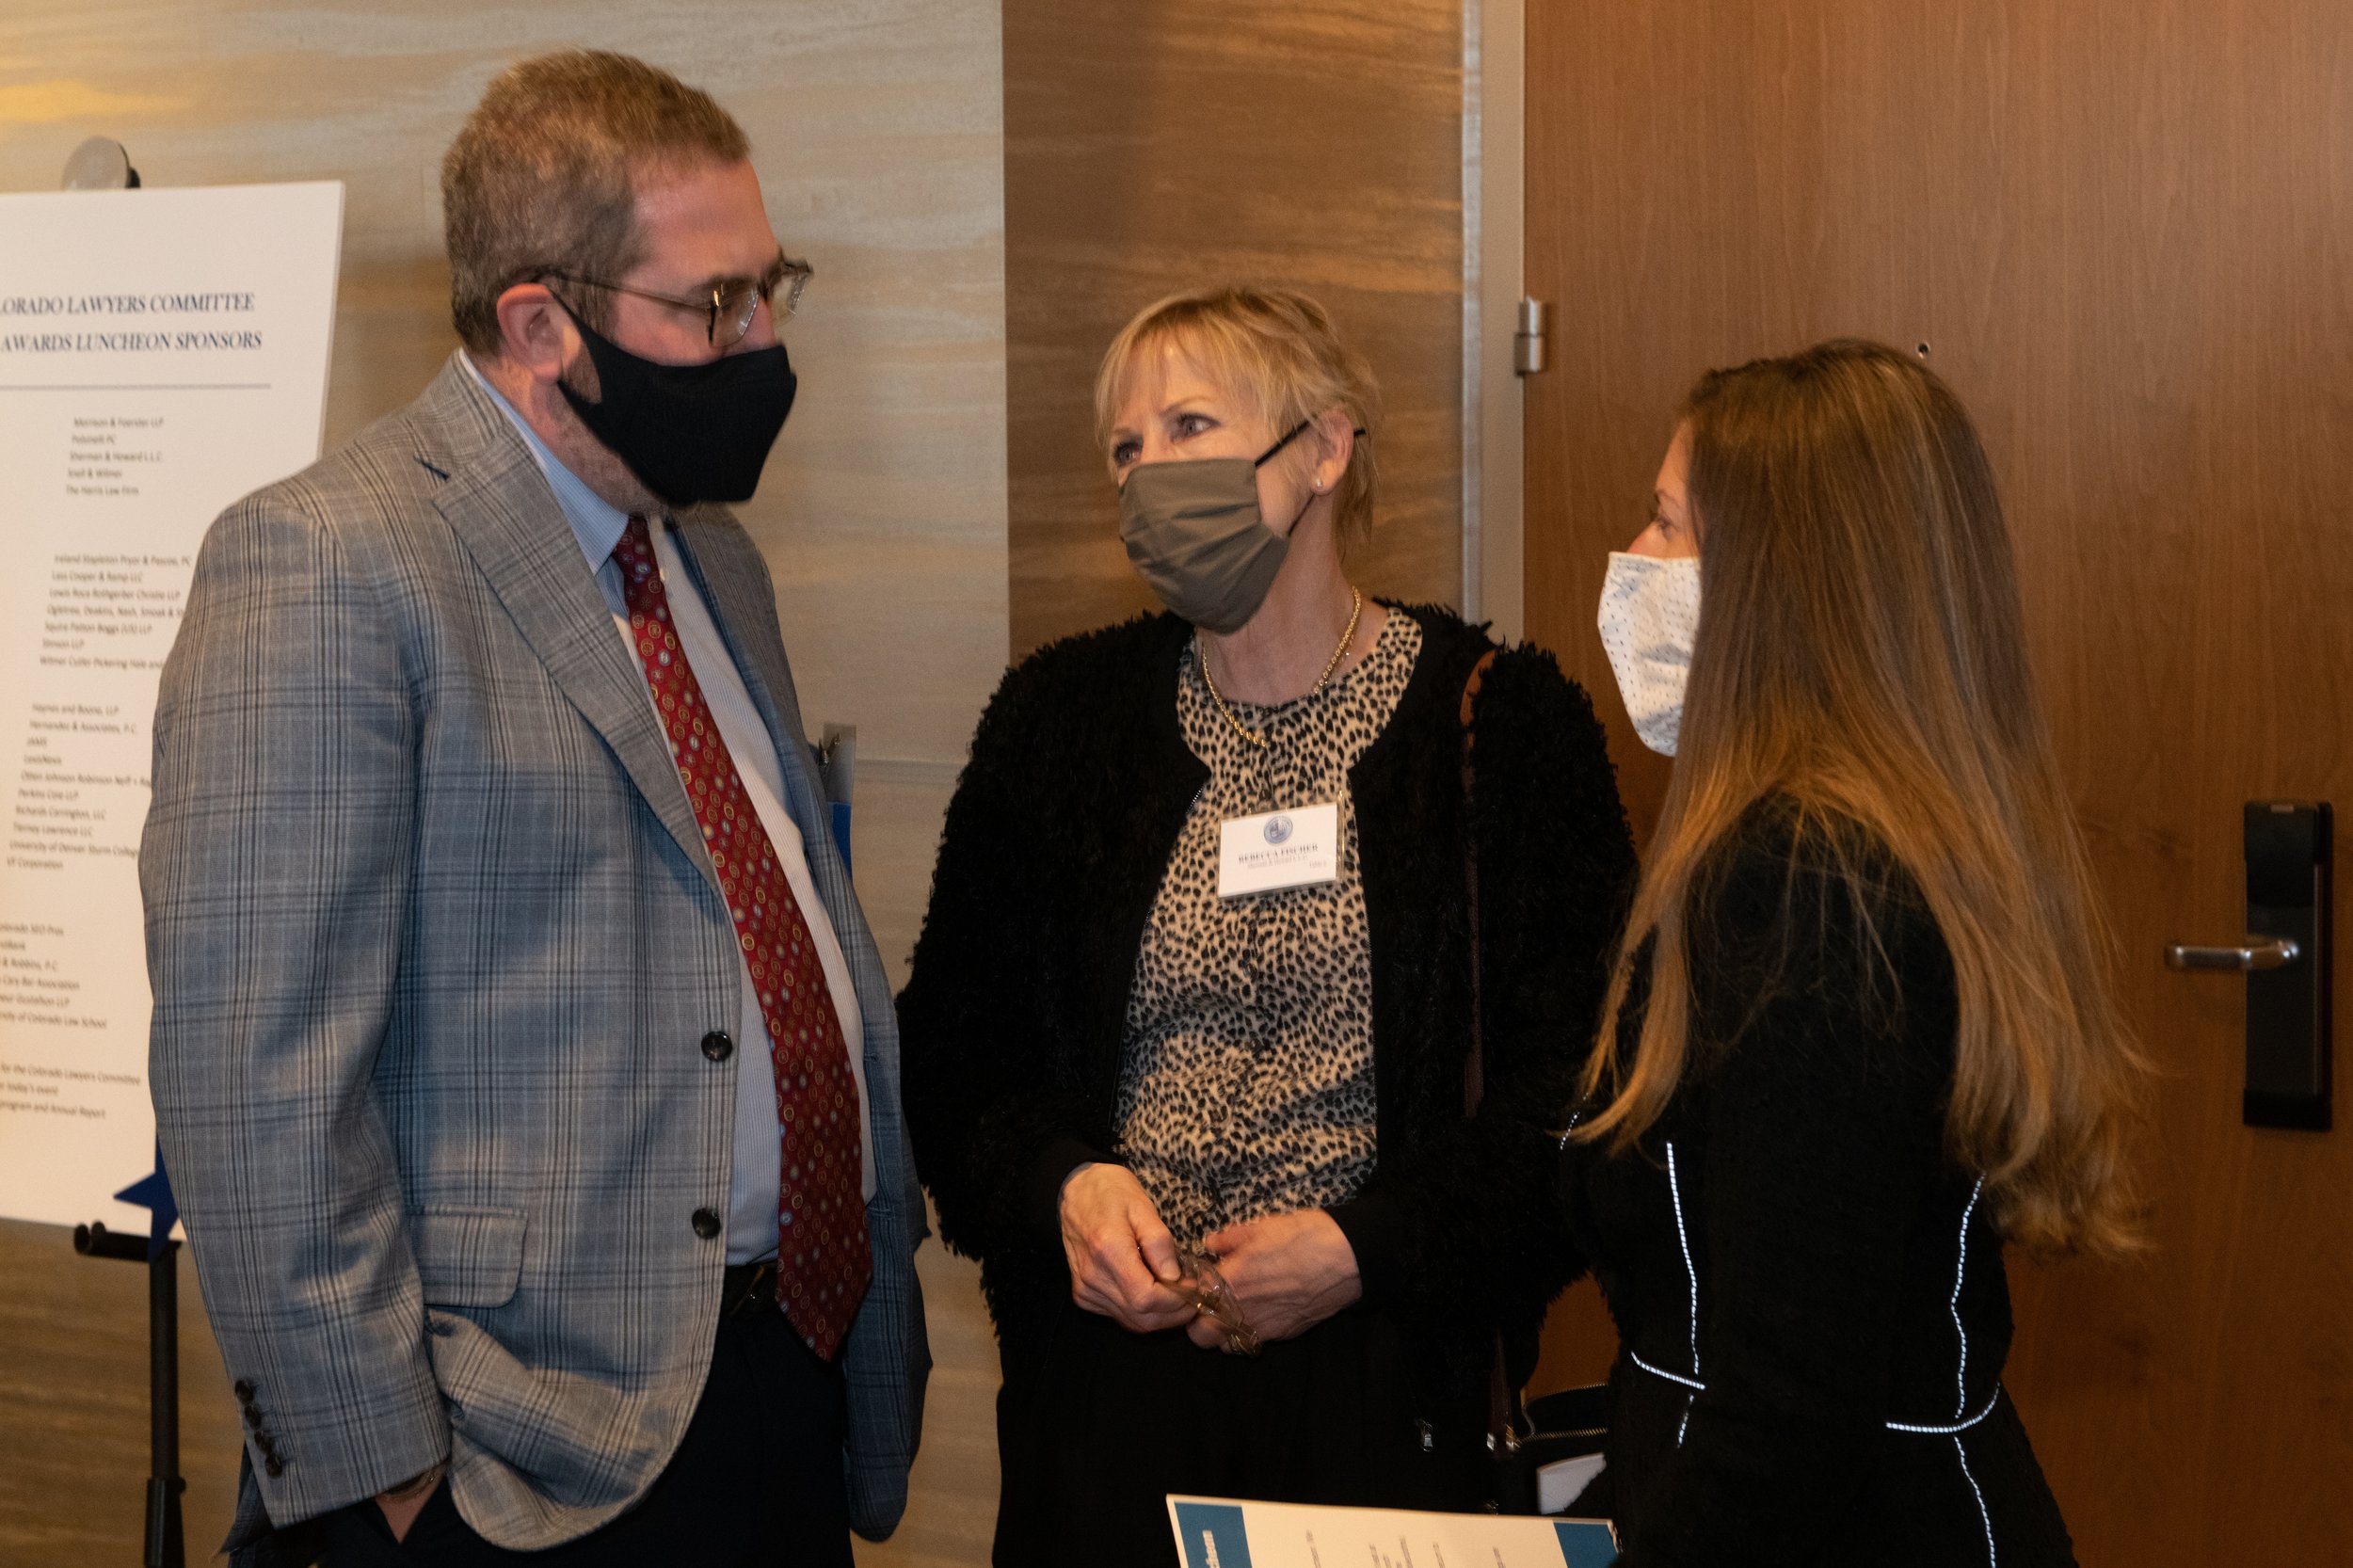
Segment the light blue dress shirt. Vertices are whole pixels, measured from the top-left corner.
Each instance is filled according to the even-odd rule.
[[[791,815],[774,742],[664,524],[651,533],[681,648],[781,864],[814,940],[857,1084],[862,1124],[866,1106],[861,1016],[848,966],[808,874],[800,824]],[[781,1141],[768,1034],[746,968],[744,972],[727,1256],[730,1263],[755,1261],[777,1251]],[[618,566],[612,555],[629,519],[566,467],[466,356],[466,367],[519,432],[551,487],[635,663]],[[876,1185],[871,1130],[861,1137],[864,1197],[872,1199]]]

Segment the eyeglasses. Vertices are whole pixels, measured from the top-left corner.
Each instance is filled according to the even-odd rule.
[[[741,342],[748,332],[760,305],[768,302],[776,314],[788,318],[796,312],[797,303],[814,270],[809,263],[779,255],[760,279],[722,281],[701,297],[688,297],[649,291],[554,269],[545,270],[538,276],[629,295],[706,315],[708,338],[712,346],[724,351]]]

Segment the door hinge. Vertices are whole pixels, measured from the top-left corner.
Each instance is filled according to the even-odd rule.
[[[1526,297],[1520,302],[1517,329],[1514,336],[1514,369],[1519,376],[1527,376],[1543,372],[1547,367],[1547,321],[1548,308],[1545,303],[1531,297]]]

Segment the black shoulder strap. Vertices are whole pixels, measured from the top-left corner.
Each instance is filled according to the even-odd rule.
[[[1476,698],[1497,651],[1491,648],[1476,662],[1464,689],[1460,708],[1465,837],[1465,867],[1469,936],[1471,1009],[1469,1050],[1465,1061],[1464,1099],[1465,1117],[1476,1115],[1483,1096],[1483,993],[1477,847],[1472,817],[1475,788],[1474,752]]]
[[[1477,842],[1473,813],[1476,778],[1474,758],[1476,699],[1497,651],[1490,647],[1474,664],[1464,689],[1460,709],[1465,838],[1465,867],[1471,984],[1470,1036],[1464,1075],[1464,1100],[1465,1119],[1476,1116],[1483,1097],[1483,994]],[[1498,1465],[1514,1465],[1519,1446],[1514,1414],[1518,1404],[1508,1375],[1504,1337],[1499,1328],[1495,1335],[1489,1379],[1488,1449]]]

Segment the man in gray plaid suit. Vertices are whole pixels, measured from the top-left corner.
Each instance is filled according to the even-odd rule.
[[[523,63],[491,84],[443,168],[455,318],[464,345],[420,398],[315,467],[233,505],[207,536],[155,718],[154,798],[141,857],[154,1003],[151,1072],[164,1149],[245,1425],[246,1461],[231,1549],[244,1561],[850,1564],[849,1530],[882,1538],[901,1515],[929,1364],[912,1261],[924,1212],[902,1131],[893,1005],[813,774],[763,561],[721,502],[748,496],[795,390],[777,328],[809,273],[777,248],[740,129],[709,97],[638,61],[579,52]]]

